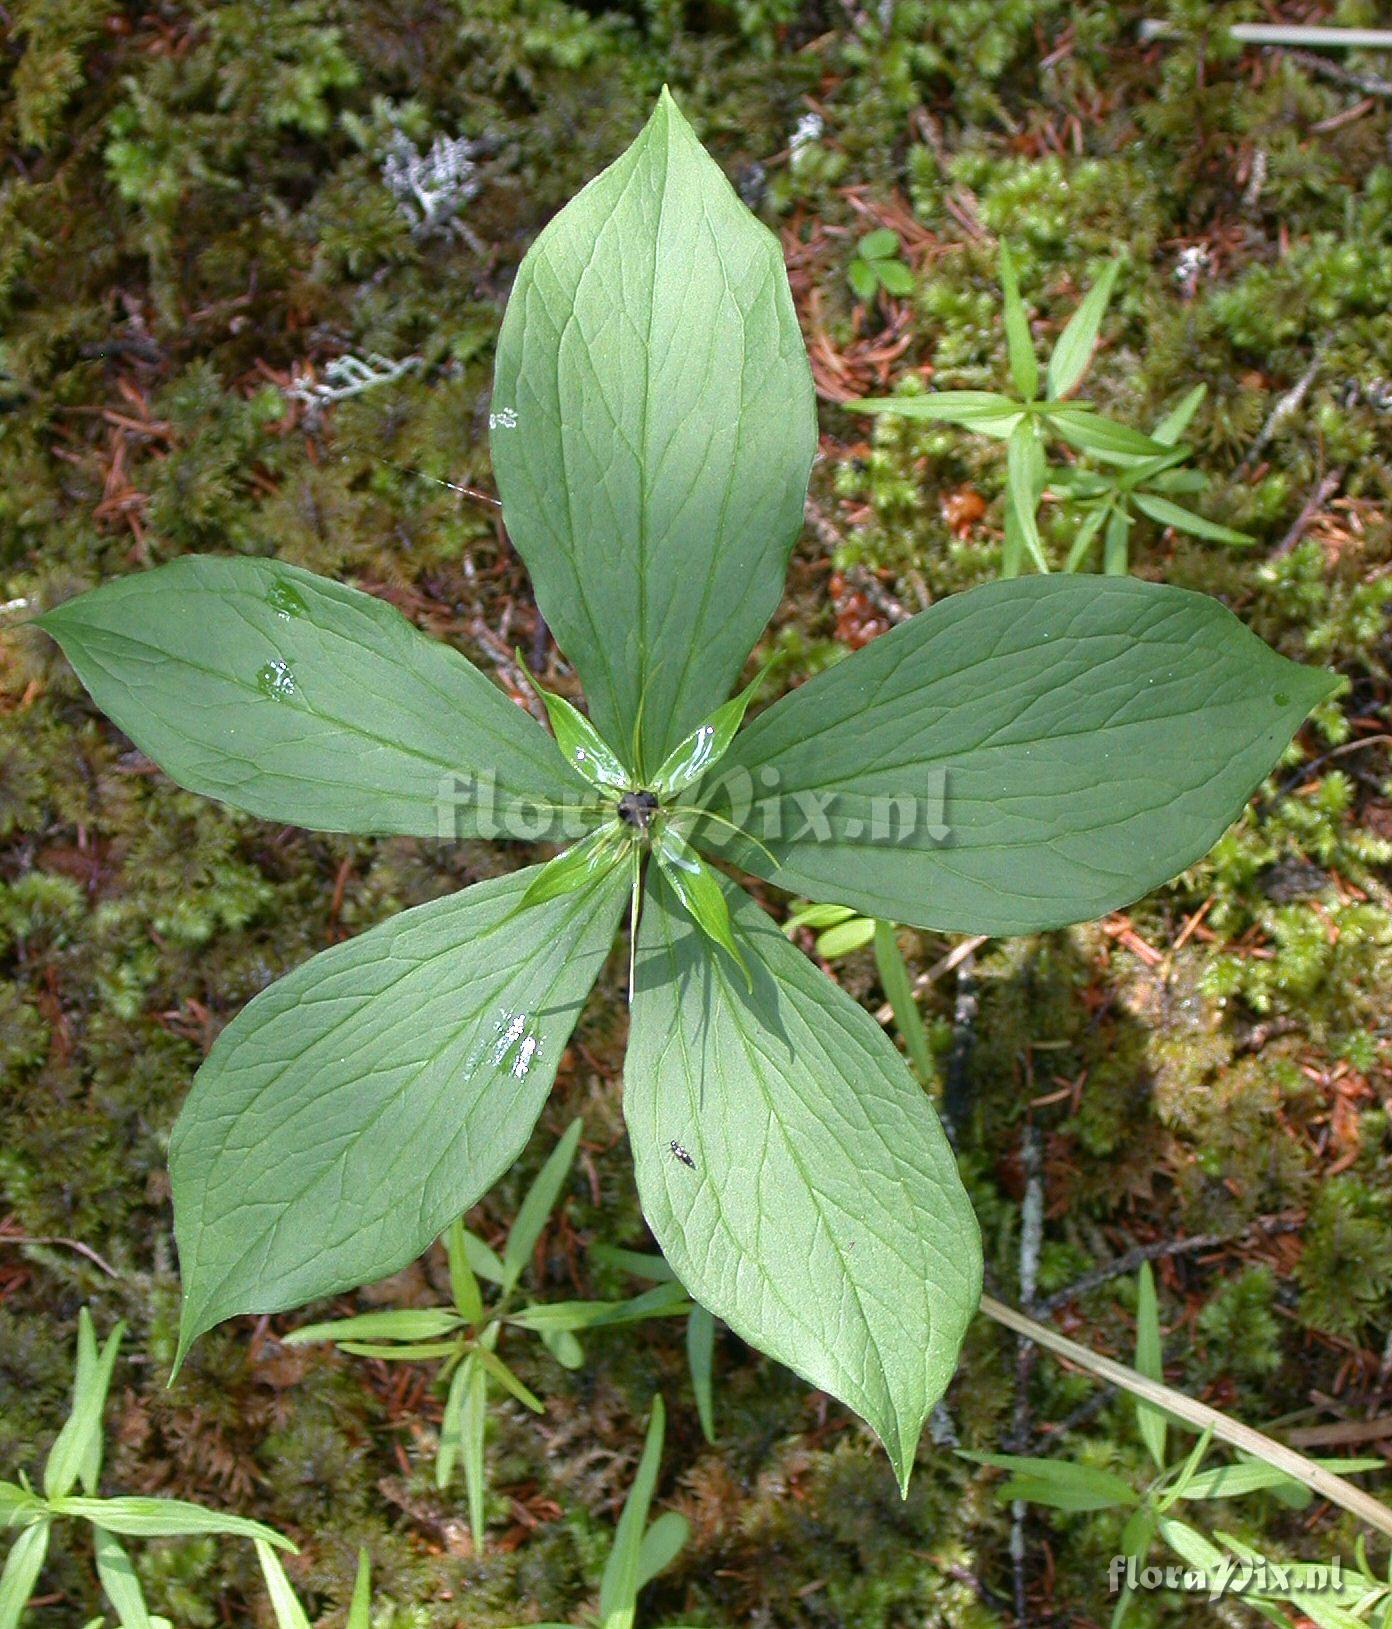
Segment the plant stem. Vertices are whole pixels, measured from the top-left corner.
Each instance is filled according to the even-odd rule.
[[[1214,1436],[1282,1471],[1331,1502],[1337,1504],[1382,1533],[1392,1537],[1392,1511],[1365,1492],[1291,1448],[1162,1383],[1149,1380],[1126,1365],[1093,1352],[1039,1322],[985,1294],[980,1300],[980,1311],[998,1323],[1090,1373],[1152,1403],[1196,1429],[1211,1430]]]
[[[882,988],[886,994],[895,1024],[906,1045],[910,1061],[923,1087],[931,1089],[937,1076],[927,1032],[916,1004],[906,963],[898,946],[894,924],[877,918],[874,928],[874,953]]]
[[[975,951],[988,942],[988,935],[974,935],[959,941],[956,945],[929,968],[914,979],[910,988],[915,996],[920,995],[948,972],[952,971],[974,955]],[[876,1020],[882,1024],[889,1023],[894,1016],[893,1006],[887,1000],[875,1013]]]

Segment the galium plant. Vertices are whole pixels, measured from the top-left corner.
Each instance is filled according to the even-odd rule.
[[[1362,1534],[1356,1539],[1353,1564],[1282,1562],[1266,1556],[1236,1535],[1217,1529],[1211,1539],[1184,1522],[1167,1519],[1160,1528],[1167,1544],[1185,1563],[1179,1578],[1187,1593],[1194,1583],[1207,1586],[1210,1600],[1235,1595],[1265,1621],[1287,1629],[1308,1624],[1321,1629],[1392,1629],[1392,1561],[1381,1575],[1372,1566]]]
[[[688,1304],[685,1342],[694,1401],[703,1435],[708,1443],[716,1442],[714,1406],[714,1354],[716,1322],[707,1309],[695,1303]],[[659,1293],[662,1287],[676,1282],[670,1264],[660,1255],[602,1244],[594,1245],[590,1253],[592,1258],[653,1284],[652,1303],[664,1312],[669,1304]],[[635,1298],[635,1302],[647,1302],[647,1295]]]
[[[1155,1469],[1143,1486],[1102,1467],[1035,1456],[963,1452],[962,1457],[1010,1473],[997,1492],[1003,1501],[1024,1501],[1067,1512],[1115,1510],[1126,1514],[1113,1581],[1116,1598],[1110,1629],[1123,1629],[1137,1578],[1148,1567],[1157,1538],[1191,1566],[1202,1568],[1215,1587],[1230,1588],[1239,1575],[1232,1553],[1227,1555],[1175,1512],[1180,1505],[1230,1500],[1266,1490],[1294,1509],[1305,1509],[1313,1497],[1309,1487],[1288,1470],[1250,1455],[1233,1462],[1207,1465],[1214,1432],[1206,1428],[1189,1449],[1170,1454],[1171,1433],[1180,1425],[1155,1403],[1133,1392],[1131,1396],[1138,1432]],[[1135,1371],[1145,1380],[1163,1384],[1162,1344],[1154,1279],[1148,1262],[1141,1267],[1137,1289]],[[1298,1606],[1323,1629],[1350,1629],[1343,1605],[1326,1598],[1322,1605],[1336,1612],[1323,1618],[1308,1610],[1299,1581],[1308,1570],[1297,1564],[1291,1568],[1292,1589],[1267,1597],[1269,1603],[1283,1598]],[[1384,1467],[1382,1458],[1315,1460],[1315,1466],[1344,1475]],[[1353,1598],[1371,1604],[1383,1598],[1386,1587],[1370,1576],[1348,1582]],[[1242,1596],[1269,1620],[1286,1626],[1291,1620],[1274,1610],[1263,1611],[1246,1587]]]
[[[457,1219],[444,1235],[451,1289],[450,1306],[382,1310],[305,1326],[286,1337],[288,1345],[330,1340],[347,1354],[389,1361],[442,1361],[438,1379],[448,1385],[435,1468],[437,1487],[448,1488],[457,1463],[462,1463],[473,1539],[482,1548],[486,1522],[485,1429],[489,1385],[495,1383],[533,1412],[542,1413],[545,1405],[498,1355],[499,1340],[508,1329],[534,1332],[561,1366],[577,1370],[585,1360],[576,1331],[639,1322],[652,1317],[691,1314],[692,1306],[681,1287],[671,1279],[651,1291],[622,1301],[518,1302],[520,1280],[570,1171],[583,1127],[579,1118],[571,1124],[524,1197],[500,1255]]]
[[[648,1516],[660,1466],[666,1416],[661,1397],[655,1396],[640,1460],[624,1504],[602,1576],[594,1629],[634,1629],[638,1593],[655,1577],[671,1565],[689,1537],[689,1522],[677,1512],[665,1512],[649,1524]],[[256,1547],[278,1629],[310,1629],[308,1617],[293,1590],[277,1554],[267,1543],[258,1539]],[[369,1558],[364,1550],[361,1554],[345,1629],[370,1629],[371,1591]],[[575,1625],[541,1625],[525,1629],[575,1629]]]
[[[689,1538],[689,1522],[677,1512],[665,1512],[650,1523],[648,1517],[659,1471],[665,1427],[665,1411],[661,1396],[655,1394],[642,1453],[615,1530],[613,1542],[602,1575],[596,1611],[587,1629],[635,1629],[638,1595],[645,1585],[671,1565]],[[574,1625],[544,1623],[517,1629],[582,1629]]]
[[[327,950],[258,995],[218,1038],[175,1125],[169,1155],[183,1287],[180,1357],[201,1333],[234,1313],[278,1311],[398,1271],[481,1196],[522,1151],[626,910],[630,924],[631,1016],[623,1101],[643,1211],[669,1265],[693,1301],[869,1421],[906,1486],[925,1416],[947,1385],[981,1286],[979,1231],[932,1105],[879,1025],[809,961],[713,858],[793,894],[921,928],[997,934],[1029,933],[1108,913],[1159,885],[1206,853],[1336,679],[1285,661],[1211,598],[1133,579],[1039,576],[992,583],[944,600],[777,701],[739,730],[749,693],[726,700],[777,603],[801,519],[817,432],[811,375],[776,240],[746,211],[666,93],[636,142],[548,225],[521,265],[498,340],[491,441],[504,516],[548,625],[582,685],[589,713],[548,696],[554,739],[457,652],[422,636],[382,601],[266,558],[190,557],[107,584],[42,616],[100,707],[176,781],[262,817],[328,831],[442,835],[574,840],[558,859],[467,887]],[[1092,338],[1070,324],[1047,405],[1012,405],[997,430],[1056,420],[1110,437],[1105,420],[1060,400],[1081,374]]]
[[[1195,386],[1150,432],[1151,440],[1172,450],[1149,457],[1123,452],[1092,454],[1095,461],[1107,467],[1096,471],[1075,464],[1047,469],[1046,488],[1061,496],[1080,519],[1063,570],[1075,571],[1087,560],[1100,536],[1102,541],[1103,571],[1124,576],[1129,568],[1129,532],[1138,516],[1205,540],[1236,547],[1251,546],[1252,536],[1200,516],[1175,501],[1176,495],[1192,495],[1202,491],[1208,482],[1199,471],[1177,467],[1188,458],[1188,449],[1178,444],[1207,391],[1203,384]]]
[[[311,1629],[307,1613],[295,1594],[276,1551],[263,1540],[256,1540],[256,1551],[266,1585],[276,1629]],[[354,1588],[343,1629],[371,1629],[371,1578],[370,1559],[366,1550],[360,1550]]]
[[[123,1629],[151,1629],[166,1622],[149,1614],[137,1573],[121,1539],[208,1534],[251,1538],[266,1545],[293,1550],[290,1542],[259,1522],[206,1510],[190,1502],[169,1498],[128,1496],[100,1497],[98,1491],[104,1454],[103,1413],[124,1331],[119,1323],[99,1349],[91,1316],[85,1307],[80,1312],[71,1410],[47,1455],[39,1492],[21,1471],[17,1482],[0,1481],[0,1527],[12,1529],[15,1535],[0,1575],[0,1629],[16,1629],[46,1558],[53,1529],[62,1522],[82,1522],[91,1526],[96,1571],[104,1594]]]
[[[1199,473],[1180,469],[1192,451],[1179,441],[1203,397],[1203,386],[1197,387],[1148,436],[1108,417],[1072,396],[1087,374],[1120,264],[1109,265],[1060,333],[1041,372],[1012,254],[1003,241],[998,262],[1009,371],[1015,394],[975,390],[950,390],[865,399],[847,405],[858,410],[957,425],[1007,443],[1007,476],[1001,576],[1013,579],[1028,560],[1041,574],[1050,571],[1037,519],[1041,497],[1050,489],[1070,500],[1081,516],[1063,571],[1079,571],[1101,532],[1104,574],[1126,575],[1129,529],[1137,512],[1159,523],[1210,541],[1239,546],[1252,542],[1248,535],[1210,521],[1174,502],[1174,495],[1200,492],[1206,483]],[[1054,439],[1106,467],[1101,473],[1076,464],[1049,466],[1044,447]]]

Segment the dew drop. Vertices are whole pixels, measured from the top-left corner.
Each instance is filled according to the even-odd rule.
[[[1290,696],[1283,692],[1276,692],[1273,698],[1276,705],[1285,707],[1290,705]]]
[[[256,675],[256,683],[261,693],[269,699],[284,700],[296,695],[296,682],[288,665],[284,660],[277,658],[265,664]]]
[[[298,590],[287,579],[277,579],[266,594],[267,602],[282,619],[287,620],[307,615],[307,605]]]

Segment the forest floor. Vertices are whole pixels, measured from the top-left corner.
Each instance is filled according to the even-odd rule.
[[[1348,679],[1209,858],[1126,913],[1060,934],[985,943],[926,987],[923,1007],[944,1078],[964,1107],[961,1155],[997,1294],[1019,1299],[1022,1200],[1032,1179],[1044,1204],[1037,1293],[1056,1328],[1115,1356],[1133,1348],[1136,1251],[1155,1257],[1170,1382],[1323,1453],[1392,1453],[1392,1024],[1392,814],[1386,717],[1392,564],[1392,57],[1232,47],[1230,20],[1376,23],[1374,0],[1235,5],[1032,0],[223,0],[18,0],[0,22],[0,1072],[0,1479],[37,1466],[63,1415],[78,1308],[131,1328],[112,1394],[108,1488],[187,1497],[269,1521],[300,1544],[289,1573],[321,1624],[341,1625],[359,1543],[373,1553],[381,1629],[582,1619],[657,1388],[670,1408],[659,1505],[686,1513],[692,1542],[645,1595],[639,1623],[810,1629],[1012,1625],[1020,1590],[1029,1624],[1106,1625],[1122,1512],[1027,1513],[1017,1567],[998,1478],[951,1449],[1050,1453],[1146,1482],[1146,1454],[1128,1407],[979,1321],[905,1502],[866,1428],[728,1335],[716,1345],[716,1444],[701,1439],[675,1321],[590,1336],[579,1372],[519,1349],[518,1371],[547,1401],[545,1417],[494,1403],[489,1545],[474,1553],[458,1487],[438,1493],[431,1473],[441,1407],[431,1371],[281,1344],[303,1315],[233,1321],[204,1339],[170,1388],[178,1295],[165,1158],[172,1119],[213,1036],[272,977],[390,914],[531,858],[521,851],[337,838],[271,826],[176,789],[98,715],[53,647],[19,623],[30,609],[191,550],[273,554],[378,593],[514,687],[513,647],[532,645],[551,683],[571,683],[488,502],[487,408],[494,341],[515,266],[546,218],[634,136],[664,81],[749,204],[781,235],[822,403],[822,452],[785,602],[761,650],[784,650],[789,684],[939,597],[995,575],[1002,537],[1000,444],[846,412],[845,401],[905,379],[992,389],[1007,377],[994,261],[1007,238],[1042,336],[1056,331],[1111,257],[1122,264],[1090,397],[1141,428],[1206,384],[1193,431],[1207,516],[1253,534],[1241,551],[1138,525],[1132,570],[1216,594],[1285,655],[1335,668]],[[574,1040],[527,1156],[469,1219],[496,1240],[562,1127],[584,1114],[582,1157],[531,1271],[547,1298],[636,1290],[591,1245],[645,1246],[617,1097],[626,1021],[617,956]],[[249,1546],[196,1538],[139,1545],[150,1604],[182,1627],[270,1621]],[[1283,1557],[1352,1556],[1351,1522],[1263,1495],[1208,1509],[1204,1519]],[[75,1629],[101,1610],[88,1551],[56,1545],[32,1622]],[[437,220],[391,175],[439,138],[474,143]],[[859,299],[847,278],[859,236],[894,230],[914,292]],[[1136,1600],[1129,1625],[1256,1620],[1159,1591]],[[433,1257],[337,1307],[419,1304],[443,1282]],[[858,1000],[883,1000],[866,950],[831,968]],[[932,969],[953,941],[905,932],[911,967]],[[1043,531],[1061,559],[1075,522],[1051,505]],[[1178,41],[1140,44],[1143,13],[1173,22]]]

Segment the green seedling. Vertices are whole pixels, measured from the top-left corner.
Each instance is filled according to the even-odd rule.
[[[1371,1567],[1362,1535],[1356,1540],[1354,1565],[1339,1564],[1337,1574],[1332,1563],[1275,1562],[1237,1537],[1218,1529],[1211,1539],[1184,1522],[1166,1516],[1159,1521],[1159,1534],[1174,1553],[1207,1584],[1210,1599],[1238,1596],[1261,1620],[1291,1629],[1293,1609],[1297,1625],[1313,1624],[1314,1629],[1389,1629],[1392,1624],[1392,1560],[1381,1577]]]
[[[672,1564],[689,1537],[689,1523],[676,1512],[666,1512],[649,1524],[648,1515],[659,1470],[665,1425],[665,1413],[661,1397],[655,1395],[641,1458],[617,1525],[602,1577],[596,1611],[588,1624],[581,1626],[552,1623],[520,1626],[516,1629],[635,1629],[638,1595],[646,1584]]]
[[[879,228],[861,237],[857,244],[857,251],[847,267],[848,282],[858,299],[870,303],[881,289],[891,296],[904,297],[912,294],[915,284],[913,272],[901,257],[901,246],[898,234],[887,228]]]
[[[692,1303],[687,1315],[686,1346],[689,1372],[698,1416],[705,1439],[710,1443],[715,1443],[713,1367],[716,1321],[705,1308]],[[595,1260],[620,1269],[640,1279],[659,1285],[675,1282],[675,1275],[663,1256],[599,1244],[590,1252]],[[685,1153],[679,1146],[670,1152],[679,1160]]]
[[[256,1549],[277,1629],[311,1629],[309,1618],[295,1594],[277,1554],[265,1541],[257,1540]],[[371,1629],[371,1590],[370,1561],[366,1550],[360,1550],[354,1588],[343,1629]]]
[[[1007,442],[1005,537],[1001,565],[1002,578],[1017,577],[1027,559],[1039,573],[1050,570],[1038,524],[1039,504],[1047,488],[1074,499],[1083,513],[1064,571],[1078,571],[1099,533],[1104,532],[1104,570],[1111,574],[1125,574],[1128,532],[1133,512],[1210,540],[1236,545],[1251,542],[1245,535],[1192,514],[1173,501],[1173,494],[1202,489],[1203,478],[1177,468],[1191,453],[1178,442],[1203,396],[1194,392],[1148,436],[1110,418],[1072,397],[1088,371],[1119,269],[1114,261],[1090,290],[1055,341],[1042,375],[1012,256],[1002,242],[999,263],[1009,370],[1015,395],[977,390],[949,390],[849,402],[852,409],[951,424]],[[1045,446],[1051,439],[1114,469],[1110,474],[1047,465]]]
[[[1135,1574],[1145,1569],[1157,1538],[1172,1547],[1183,1560],[1210,1570],[1217,1579],[1224,1553],[1171,1513],[1178,1505],[1222,1501],[1266,1491],[1294,1510],[1306,1509],[1312,1499],[1311,1489],[1280,1467],[1248,1455],[1231,1463],[1207,1464],[1214,1432],[1205,1430],[1189,1447],[1169,1453],[1170,1433],[1184,1426],[1154,1403],[1134,1394],[1130,1399],[1139,1436],[1155,1472],[1142,1483],[1098,1467],[1041,1457],[964,1452],[962,1457],[1010,1473],[996,1491],[1003,1501],[1019,1500],[1067,1512],[1115,1510],[1127,1515],[1120,1542],[1116,1601],[1110,1629],[1122,1629],[1134,1594],[1124,1563],[1133,1562]],[[1153,1274],[1148,1263],[1142,1265],[1137,1288],[1135,1371],[1146,1380],[1163,1383],[1161,1334]],[[1343,1475],[1384,1467],[1381,1458],[1317,1460],[1314,1464]],[[1275,1613],[1271,1620],[1289,1626],[1289,1617]]]
[[[289,1308],[397,1272],[469,1209],[517,1157],[537,1120],[573,1027],[627,918],[631,1014],[622,1099],[644,1215],[679,1284],[712,1316],[866,1418],[906,1487],[925,1417],[949,1382],[981,1289],[980,1232],[934,1110],[891,1040],[720,867],[722,861],[789,893],[915,927],[988,934],[1031,933],[1097,917],[1132,902],[1204,856],[1337,678],[1285,661],[1212,598],[1130,578],[1024,576],[946,598],[743,721],[751,692],[730,696],[781,595],[817,440],[812,379],[777,242],[745,209],[665,93],[638,140],[549,223],[520,266],[498,340],[491,447],[506,525],[588,708],[544,694],[549,734],[459,653],[418,633],[385,602],[268,558],[192,556],[112,582],[41,616],[101,708],[177,782],[265,818],[328,831],[561,843],[558,857],[420,906],[316,957],[257,996],[219,1035],[174,1126],[169,1158],[184,1295],[179,1353],[225,1317]],[[1060,336],[1045,396],[983,410],[1030,467],[1039,424],[1150,456],[1155,444],[1065,400],[1087,364],[1107,281]]]
[[[817,956],[831,963],[872,944],[880,982],[915,1074],[922,1086],[932,1088],[938,1080],[928,1035],[913,994],[911,980],[897,941],[895,924],[861,914],[846,906],[795,902],[795,909],[784,924],[784,933],[791,937],[803,927],[815,933],[814,946]]]
[[[1203,398],[1206,386],[1198,385],[1153,428],[1150,439],[1172,450],[1149,458],[1126,453],[1092,455],[1105,468],[1099,471],[1075,465],[1047,470],[1046,488],[1064,499],[1079,518],[1076,534],[1063,568],[1066,572],[1080,569],[1098,541],[1102,542],[1104,573],[1124,576],[1129,568],[1130,530],[1138,517],[1205,540],[1233,547],[1250,547],[1254,541],[1249,534],[1212,522],[1175,502],[1177,496],[1190,496],[1202,492],[1207,483],[1201,472],[1179,468],[1190,454],[1179,442]]]
[[[98,1493],[104,1450],[103,1413],[124,1331],[119,1323],[99,1349],[87,1308],[80,1311],[72,1407],[47,1456],[39,1492],[21,1471],[17,1482],[0,1481],[0,1526],[15,1532],[0,1579],[0,1629],[17,1629],[45,1561],[54,1527],[67,1522],[85,1523],[91,1528],[96,1571],[101,1588],[122,1629],[167,1629],[167,1621],[150,1615],[139,1579],[122,1539],[206,1534],[250,1538],[266,1545],[294,1550],[290,1542],[259,1522],[206,1510],[188,1501],[154,1497],[100,1497]]]
[[[453,1297],[449,1306],[376,1311],[306,1326],[285,1337],[293,1345],[331,1340],[343,1353],[387,1361],[440,1362],[439,1381],[448,1385],[435,1468],[437,1487],[448,1488],[457,1464],[462,1464],[474,1544],[483,1547],[486,1523],[485,1427],[489,1388],[496,1386],[538,1415],[546,1406],[498,1355],[498,1344],[508,1330],[536,1334],[555,1360],[567,1369],[579,1369],[585,1358],[576,1332],[694,1312],[681,1286],[669,1278],[652,1291],[624,1301],[542,1303],[520,1296],[520,1280],[569,1174],[583,1129],[579,1118],[571,1124],[524,1197],[501,1256],[457,1219],[443,1236]]]

